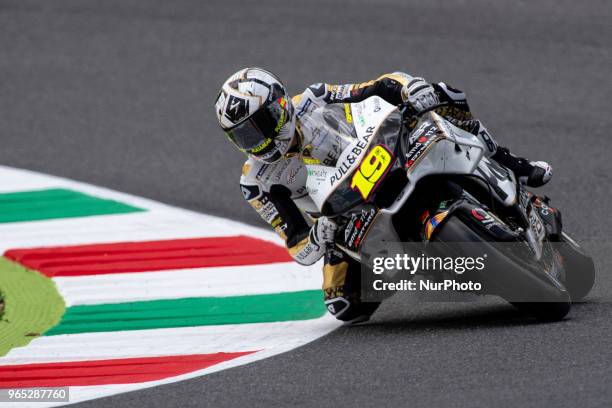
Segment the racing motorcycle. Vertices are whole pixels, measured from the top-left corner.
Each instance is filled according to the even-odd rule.
[[[560,211],[550,205],[550,200],[527,191],[510,170],[484,156],[487,146],[476,136],[457,127],[433,111],[418,115],[408,106],[396,107],[375,96],[359,103],[326,105],[302,121],[312,121],[312,127],[325,134],[317,146],[310,146],[312,156],[307,162],[306,189],[318,212],[335,220],[339,224],[335,247],[364,265],[371,265],[372,258],[402,243],[419,242],[453,256],[487,254],[487,271],[473,272],[462,277],[476,278],[485,289],[478,293],[501,296],[519,309],[541,320],[560,320],[570,311],[571,303],[583,299],[593,287],[595,272],[594,263],[578,243],[563,230]],[[436,279],[443,279],[444,272],[429,273]]]

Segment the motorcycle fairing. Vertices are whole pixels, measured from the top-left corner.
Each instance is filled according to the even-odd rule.
[[[376,206],[369,204],[365,204],[358,208],[347,213],[339,227],[339,233],[336,239],[336,244],[340,246],[343,250],[358,253],[371,225],[373,224],[378,213]]]
[[[458,216],[468,224],[490,236],[493,241],[502,242],[518,242],[520,236],[513,231],[500,219],[493,213],[484,207],[476,200],[467,193],[464,193],[463,197],[454,202],[449,208],[448,215],[454,215]],[[430,239],[431,240],[439,228],[436,228]],[[439,227],[444,223],[440,223]]]
[[[517,203],[517,183],[514,174],[510,171],[496,162],[485,157],[483,157],[478,165],[476,169],[475,174],[485,179],[487,183],[491,188],[493,194],[496,199],[505,206],[510,206]]]
[[[350,117],[356,136],[346,144],[333,166],[318,164],[307,164],[308,177],[306,184],[306,189],[319,211],[324,215],[336,215],[346,211],[363,202],[360,192],[352,187],[350,178],[366,154],[370,152],[374,138],[378,144],[395,143],[396,138],[375,137],[382,126],[390,126],[384,122],[390,114],[395,112],[393,123],[397,129],[393,136],[397,136],[399,129],[399,114],[396,107],[377,97],[370,97],[364,101],[350,105],[350,116],[339,111],[335,113],[327,106],[313,110],[312,121],[319,122],[319,126],[328,127],[330,120],[321,124],[319,116],[323,118],[334,114],[337,122],[346,121]],[[388,136],[394,132],[388,130],[381,136]],[[387,149],[393,151],[394,145],[386,145]]]

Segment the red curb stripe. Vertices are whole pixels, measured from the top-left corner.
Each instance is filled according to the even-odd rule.
[[[8,250],[4,256],[27,267],[38,271],[50,277],[59,276],[75,276],[108,274],[128,272],[143,272],[192,268],[248,265],[290,262],[292,259],[285,248],[270,242],[246,236],[232,236],[228,237],[217,237],[137,242],[122,242],[118,243]]]
[[[158,380],[191,372],[205,368],[246,355],[254,353],[255,351],[205,354],[154,357],[83,361],[0,366],[0,388],[58,387],[65,386],[83,386],[137,383]]]

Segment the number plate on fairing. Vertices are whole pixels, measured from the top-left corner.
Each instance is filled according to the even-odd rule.
[[[370,144],[380,125],[396,107],[377,97],[371,97],[362,102],[351,104],[351,118],[354,125],[357,137],[342,151],[334,167],[325,166],[317,164],[307,164],[308,176],[306,184],[307,191],[320,212],[329,215],[337,210],[346,210],[340,201],[344,201],[348,204],[355,204],[368,198],[391,165],[393,158],[388,148],[382,146],[369,150]],[[333,193],[336,197],[333,205],[324,206]],[[354,174],[358,166],[361,170],[359,175]],[[366,152],[370,161],[363,161]],[[348,187],[344,182],[351,176]]]

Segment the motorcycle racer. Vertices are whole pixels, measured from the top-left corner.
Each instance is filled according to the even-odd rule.
[[[240,187],[244,197],[268,224],[285,240],[288,251],[297,262],[304,265],[312,265],[324,256],[323,279],[324,301],[328,310],[338,319],[353,323],[367,320],[380,304],[360,301],[360,264],[332,247],[337,226],[334,221],[317,213],[306,191],[306,164],[311,163],[310,151],[313,147],[311,142],[319,136],[313,126],[302,126],[306,118],[317,108],[328,104],[360,102],[372,96],[377,96],[394,105],[409,104],[419,113],[433,110],[455,125],[479,137],[488,149],[486,155],[512,170],[520,181],[532,187],[538,187],[548,182],[552,175],[551,167],[544,161],[532,162],[512,155],[508,149],[498,145],[481,122],[473,117],[464,93],[442,82],[433,84],[420,77],[414,77],[402,72],[395,72],[364,83],[338,85],[321,83],[309,86],[304,92],[291,98],[281,81],[272,72],[253,67],[241,69],[225,81],[215,103],[215,110],[219,124],[231,142],[249,156],[243,166]]]

